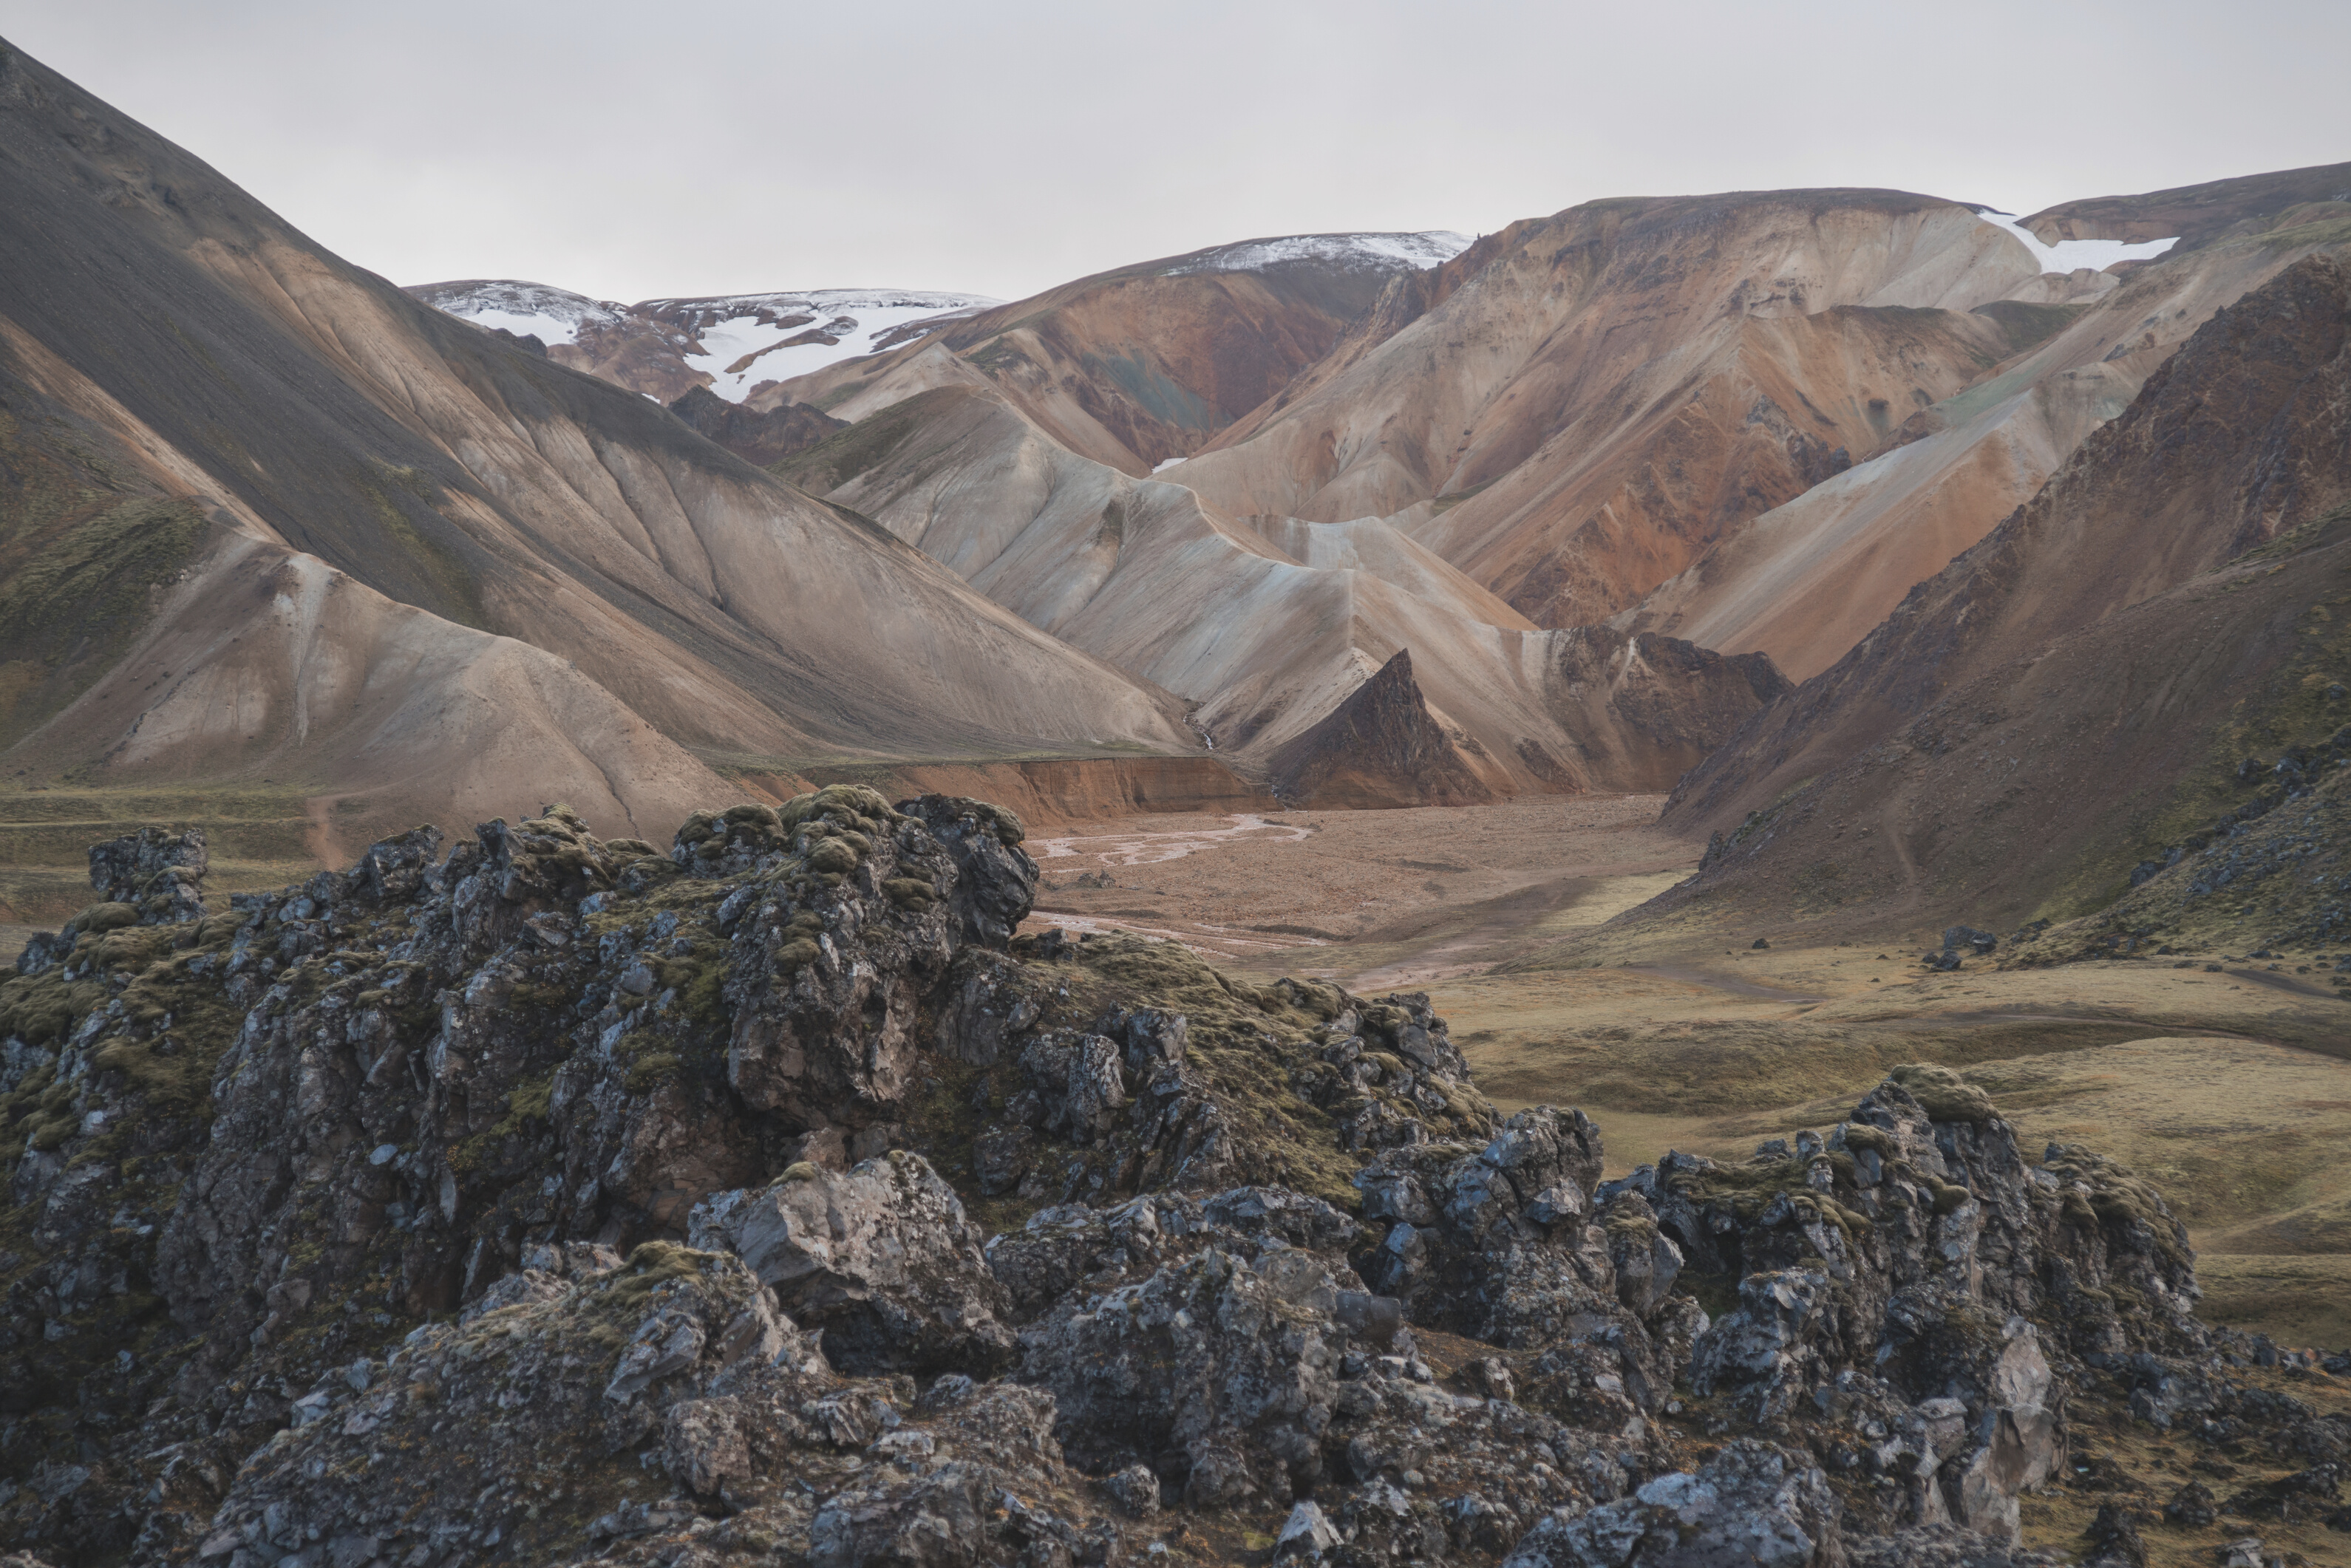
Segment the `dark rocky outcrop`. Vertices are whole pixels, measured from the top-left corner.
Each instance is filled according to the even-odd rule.
[[[704,386],[695,386],[667,405],[671,413],[701,434],[754,465],[763,468],[820,442],[848,426],[847,423],[804,403],[786,403],[772,409],[758,410],[721,399]]]
[[[1618,1568],[1635,1562],[1647,1568],[1700,1568],[1721,1563],[1754,1563],[1759,1568],[1826,1568],[1838,1561],[1837,1527],[1842,1508],[1819,1471],[1803,1467],[1769,1445],[1744,1439],[1730,1445],[1696,1473],[1671,1473],[1646,1483],[1635,1495],[1576,1515],[1552,1515],[1527,1534],[1506,1562],[1506,1568]]]
[[[1563,1117],[1547,1107],[1512,1116],[1483,1149],[1451,1144],[1413,1144],[1384,1153],[1356,1176],[1366,1220],[1380,1224],[1384,1231],[1364,1269],[1374,1287],[1405,1301],[1415,1322],[1434,1322],[1500,1345],[1548,1344],[1568,1334],[1570,1315],[1605,1315],[1614,1310],[1614,1278],[1605,1232],[1589,1219],[1602,1160],[1600,1133],[1579,1111]]]
[[[1036,881],[1016,820],[983,803],[833,787],[787,803],[697,813],[668,847],[597,837],[568,809],[484,827],[444,858],[429,829],[373,845],[350,871],[217,907],[204,895],[202,841],[159,831],[99,847],[90,910],[29,946],[0,989],[0,1103],[11,1155],[0,1232],[0,1542],[62,1564],[848,1563],[1114,1563],[1157,1546],[1215,1562],[1252,1531],[1286,1563],[1926,1564],[2018,1568],[2022,1499],[2053,1483],[2084,1396],[2170,1438],[2270,1456],[2276,1471],[2174,1499],[2168,1519],[2298,1528],[2331,1517],[2351,1434],[2292,1395],[2247,1378],[2239,1343],[2199,1325],[2186,1236],[2153,1188],[2094,1153],[2058,1145],[2030,1160],[1983,1092],[1940,1069],[1902,1068],[1831,1130],[1770,1141],[1744,1165],[1673,1155],[1612,1183],[1590,1118],[1545,1107],[1497,1117],[1423,996],[1359,998],[1322,982],[1241,982],[1169,944],[1013,938]],[[2117,1514],[2098,1546],[2124,1552],[2137,1526]]]

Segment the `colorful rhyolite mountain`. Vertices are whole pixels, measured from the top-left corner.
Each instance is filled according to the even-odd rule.
[[[2215,187],[2210,203],[2175,196],[2171,234],[2105,233],[2063,208],[2025,218],[1904,193],[1835,190],[1594,204],[1492,235],[1436,267],[1395,273],[1320,354],[1245,412],[1210,404],[1192,345],[1254,320],[1251,298],[1176,296],[1190,267],[1160,263],[1071,284],[763,392],[754,402],[814,406],[856,425],[779,465],[787,478],[883,523],[1036,624],[1186,696],[1226,755],[1280,775],[1282,750],[1408,648],[1412,690],[1487,790],[1637,786],[1558,691],[1591,689],[1564,659],[1566,628],[1610,622],[1619,636],[1659,632],[1807,675],[1834,662],[1910,589],[2022,503],[2213,312],[2335,236],[2307,194],[2337,175],[2316,170]],[[1603,688],[1629,692],[1658,666],[1635,656]],[[1400,789],[1431,800],[1463,792],[1417,777]]]
[[[1667,787],[1797,677],[1827,668],[1921,579],[2012,512],[2221,307],[2343,235],[2345,171],[2310,169],[2022,215],[1893,191],[1816,191],[1593,203],[1485,236],[1349,234],[1255,238],[1095,274],[1010,304],[922,290],[821,290],[613,304],[521,282],[434,284],[403,295],[317,249],[207,168],[15,55],[5,360],[23,465],[68,474],[73,441],[99,453],[110,486],[12,534],[13,660],[5,743],[21,767],[295,776],[360,826],[378,813],[462,817],[496,794],[503,747],[635,748],[573,758],[574,793],[653,825],[718,765],[779,774],[816,759],[1155,753],[1214,758],[1301,800],[1340,787],[1353,803]],[[147,561],[143,607],[63,563]],[[448,655],[481,640],[444,677],[393,682],[412,644]],[[440,693],[495,668],[487,706]],[[239,607],[272,582],[269,635]],[[106,124],[113,151],[95,163],[83,123]],[[67,643],[103,604],[109,637]]]

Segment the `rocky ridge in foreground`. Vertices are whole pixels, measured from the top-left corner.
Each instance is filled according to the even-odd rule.
[[[0,1102],[13,1161],[0,1226],[0,1542],[53,1563],[435,1564],[509,1563],[1107,1563],[1158,1560],[1545,1565],[2022,1563],[2025,1513],[2055,1484],[2109,1498],[2082,1550],[2124,1563],[2168,1532],[2351,1526],[2336,1495],[2351,1430],[2325,1369],[2200,1325],[2187,1235],[2153,1188],[2089,1150],[2055,1146],[2031,1161],[1982,1093],[1938,1068],[1901,1069],[1834,1128],[1769,1141],[1742,1165],[1679,1155],[1604,1182],[1602,1131],[1578,1111],[1495,1112],[1424,998],[1226,977],[1174,944],[1013,936],[1037,886],[1018,821],[982,802],[843,788],[692,818],[670,847],[598,838],[563,807],[440,852],[431,829],[374,845],[350,872],[212,907],[202,838],[152,830],[91,852],[96,905],[27,948],[0,992]],[[2237,1490],[2179,1487],[2168,1517],[2096,1447],[2126,1428],[2231,1456]]]

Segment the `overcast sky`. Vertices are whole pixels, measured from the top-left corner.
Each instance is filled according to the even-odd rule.
[[[402,284],[469,277],[528,277],[614,299],[862,284],[967,290],[1012,298],[1094,270],[1248,236],[1347,229],[1489,229],[1598,196],[1834,184],[1896,186],[2028,211],[2063,200],[2351,159],[2351,96],[2342,85],[2351,10],[2342,0],[2239,0],[2236,4],[1670,5],[1287,3],[997,4],[293,4],[277,0],[14,0],[0,10],[0,34],[214,164],[330,248]]]

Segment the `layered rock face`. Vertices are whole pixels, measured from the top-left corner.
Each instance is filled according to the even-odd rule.
[[[2295,1455],[2313,1479],[2243,1506],[2324,1510],[2346,1434],[2292,1398],[2243,1387],[2201,1324],[2185,1234],[2151,1187],[2083,1149],[2027,1158],[1983,1094],[1938,1070],[1904,1069],[1833,1129],[1771,1142],[1742,1166],[1676,1155],[1606,1182],[1602,1129],[1579,1111],[1494,1112],[1423,997],[1357,998],[1326,983],[1234,980],[1170,944],[1015,936],[1037,881],[1017,820],[983,802],[837,787],[788,803],[696,814],[668,846],[599,838],[564,807],[441,851],[431,829],[377,843],[349,871],[218,908],[204,897],[202,840],[154,831],[91,852],[98,904],[28,947],[0,992],[0,1100],[12,1160],[0,1228],[0,1544],[62,1563],[1052,1563],[1277,1559],[1348,1563],[2021,1563],[2019,1496],[2048,1481],[2070,1436],[2069,1404],[2094,1385],[2178,1435]]]
[[[1327,522],[1219,512],[1182,482],[1188,465],[1140,479],[1061,444],[998,388],[954,382],[919,390],[774,468],[778,475],[888,528],[1031,624],[1196,705],[1188,716],[1218,754],[1293,798],[1354,806],[1449,803],[1534,791],[1665,789],[1785,686],[1767,658],[1723,656],[1672,638],[1594,627],[1543,632],[1384,518]]]

